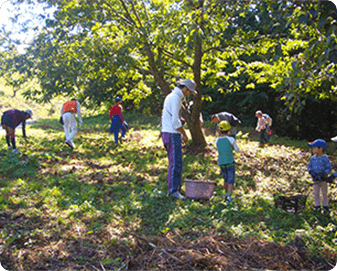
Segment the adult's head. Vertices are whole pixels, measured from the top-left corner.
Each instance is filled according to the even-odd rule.
[[[261,110],[257,110],[259,111],[255,111],[257,112],[255,113],[256,117],[261,118],[263,114]]]
[[[26,119],[32,118],[33,113],[32,112],[32,111],[28,109],[25,111],[26,115]]]
[[[197,94],[196,87],[196,83],[193,81],[189,79],[185,79],[184,81],[180,82],[179,83],[179,88],[182,90],[185,97],[190,96],[192,94]]]

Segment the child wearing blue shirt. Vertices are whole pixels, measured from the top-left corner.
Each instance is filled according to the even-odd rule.
[[[318,139],[313,142],[309,142],[308,145],[312,147],[312,151],[314,155],[310,160],[308,167],[309,174],[312,176],[314,183],[314,191],[315,211],[321,211],[320,192],[322,192],[322,200],[323,208],[324,212],[329,213],[328,202],[328,188],[327,183],[325,179],[327,178],[327,174],[331,172],[331,164],[329,158],[324,154],[324,150],[326,150],[327,146],[326,142],[322,139]]]
[[[234,137],[229,136],[230,132],[231,126],[228,121],[221,121],[219,124],[220,137],[216,140],[216,146],[218,150],[218,165],[220,166],[222,174],[224,178],[224,186],[226,193],[226,200],[233,201],[231,197],[233,189],[235,178],[235,166],[233,154],[233,148],[237,152],[239,152],[239,148],[236,143],[236,141]]]

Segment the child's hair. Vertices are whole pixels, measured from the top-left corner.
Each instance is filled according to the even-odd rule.
[[[258,116],[262,116],[263,114],[261,110],[257,110],[259,111],[256,111],[255,115]]]
[[[221,134],[226,134],[230,132],[230,130],[226,130],[228,131],[220,131]]]

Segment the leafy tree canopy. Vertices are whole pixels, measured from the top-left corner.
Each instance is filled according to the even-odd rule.
[[[291,109],[302,105],[301,97],[312,94],[321,99],[335,99],[336,85],[336,7],[329,1],[192,1],[156,0],[152,1],[114,0],[79,1],[75,0],[60,1],[52,0],[40,0],[39,2],[57,7],[53,19],[46,19],[46,26],[37,35],[26,54],[26,63],[30,61],[30,70],[35,72],[41,83],[42,91],[27,91],[26,95],[42,101],[47,101],[58,95],[78,96],[87,106],[96,106],[108,100],[110,102],[114,95],[123,95],[125,100],[133,100],[137,105],[144,98],[158,91],[157,86],[166,95],[175,83],[184,78],[194,79],[197,84],[198,95],[193,98],[194,106],[191,115],[185,111],[184,115],[196,143],[206,144],[200,129],[199,116],[203,96],[202,87],[210,87],[216,90],[218,81],[224,79],[229,82],[228,87],[222,92],[235,91],[243,87],[253,91],[260,84],[267,84],[283,94],[282,98]],[[13,0],[11,2],[19,4],[25,0]]]

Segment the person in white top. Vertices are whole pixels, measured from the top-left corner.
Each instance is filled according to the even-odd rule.
[[[256,131],[260,132],[259,137],[260,144],[263,145],[266,143],[268,143],[267,139],[265,138],[265,134],[268,123],[268,122],[263,115],[262,111],[259,110],[255,112],[257,113],[255,114],[258,119],[257,128],[256,126]]]
[[[82,126],[82,119],[80,107],[80,103],[75,99],[71,99],[73,100],[64,103],[61,109],[61,114],[63,121],[63,126],[64,128],[66,141],[65,142],[70,148],[74,149],[75,145],[73,141],[73,138],[77,132],[77,129],[76,114],[78,115],[79,123],[80,126]]]
[[[179,199],[186,199],[180,194],[181,184],[181,178],[183,165],[182,156],[182,141],[187,144],[188,138],[180,120],[182,99],[192,94],[197,94],[195,82],[189,79],[186,79],[176,87],[175,87],[171,93],[166,96],[163,108],[161,122],[162,120],[161,130],[163,143],[168,155],[169,164],[168,169],[168,187],[169,195]]]

